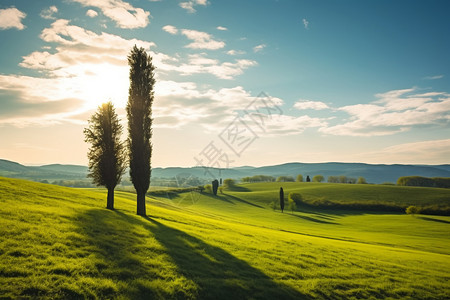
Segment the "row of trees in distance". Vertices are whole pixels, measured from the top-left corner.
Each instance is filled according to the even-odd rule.
[[[280,176],[276,178],[272,176],[262,175],[258,175],[246,177],[242,178],[242,182],[248,182],[246,183],[255,182],[314,182],[324,182],[326,178],[322,175],[317,175],[313,176],[312,181],[309,175],[304,180],[303,174],[298,174],[295,180],[293,176]],[[359,177],[358,179],[350,177],[343,175],[338,176],[328,176],[327,182],[332,183],[338,183],[365,184],[367,183],[364,177]]]

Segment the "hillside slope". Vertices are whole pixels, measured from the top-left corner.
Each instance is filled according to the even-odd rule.
[[[2,298],[75,299],[83,298],[182,299],[286,299],[415,298],[442,299],[446,297],[450,288],[448,272],[450,265],[449,254],[450,244],[448,234],[450,217],[416,218],[404,215],[377,215],[306,213],[282,214],[268,209],[248,198],[240,198],[229,193],[216,197],[206,194],[187,193],[170,198],[165,197],[148,199],[148,218],[135,216],[135,194],[116,192],[116,211],[105,210],[106,196],[104,190],[85,190],[66,188],[14,179],[0,178],[0,294]],[[250,191],[248,193],[260,193],[265,191]],[[390,232],[383,235],[388,227]]]

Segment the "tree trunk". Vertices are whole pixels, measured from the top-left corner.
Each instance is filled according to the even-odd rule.
[[[107,201],[107,209],[111,209],[112,211],[114,208],[114,188],[108,188]]]
[[[145,192],[137,192],[137,215],[144,216],[146,216],[146,209],[145,196]]]

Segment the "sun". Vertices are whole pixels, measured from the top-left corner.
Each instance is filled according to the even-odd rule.
[[[129,82],[128,75],[128,68],[125,66],[120,66],[106,63],[104,64],[96,64],[87,69],[74,80],[75,87],[78,91],[79,96],[85,103],[85,107],[89,109],[95,109],[101,104],[105,102],[111,101],[116,108],[124,108],[127,102]]]

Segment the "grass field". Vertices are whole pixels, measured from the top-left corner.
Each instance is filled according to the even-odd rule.
[[[0,299],[29,298],[74,299],[84,298],[151,299],[357,299],[380,298],[448,299],[450,292],[450,217],[395,214],[367,214],[355,211],[305,210],[293,213],[282,213],[269,208],[268,203],[278,196],[279,185],[249,184],[239,191],[227,191],[222,195],[215,196],[190,192],[174,195],[149,198],[147,219],[135,215],[135,195],[127,192],[116,192],[115,211],[105,210],[106,194],[104,190],[73,189],[12,179],[0,178]],[[283,184],[287,195],[291,191],[297,191],[308,197],[318,196],[304,184]],[[431,190],[423,193],[423,201],[439,201]],[[330,186],[329,194],[340,194],[344,202],[348,197],[341,195],[346,192]],[[380,190],[367,192],[384,197]],[[354,193],[364,195],[363,189]],[[403,201],[403,194],[399,194],[399,201]]]

